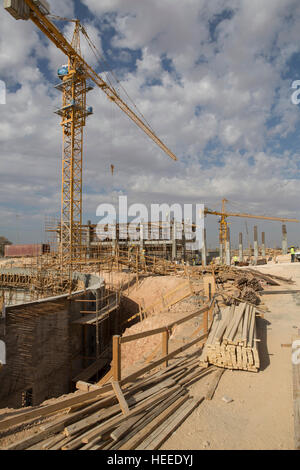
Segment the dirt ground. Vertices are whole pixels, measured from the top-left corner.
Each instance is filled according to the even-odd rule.
[[[300,327],[300,293],[294,294],[264,295],[263,300],[270,311],[265,314],[263,319],[259,319],[259,331],[262,336],[261,349],[261,370],[257,373],[225,370],[212,401],[204,401],[172,436],[164,444],[161,449],[239,449],[280,450],[294,448],[291,347],[281,347],[281,344],[290,344],[292,337]],[[300,263],[285,263],[257,267],[261,272],[294,278],[296,284],[277,287],[268,287],[268,290],[300,289]],[[193,385],[191,391],[194,396],[202,396],[209,385],[209,377]],[[233,402],[227,403],[221,399],[225,396],[231,398]]]
[[[292,338],[300,328],[300,293],[264,295],[262,299],[269,310],[259,322],[261,370],[257,373],[225,370],[212,401],[204,400],[200,405],[163,445],[160,450],[221,449],[258,449],[273,450],[294,449],[291,347],[281,347],[282,344],[290,344]],[[130,294],[136,301],[144,298],[146,304],[152,303],[155,297],[174,288],[183,279],[154,277],[145,280],[138,288],[132,288]],[[291,263],[287,257],[276,264],[273,263],[255,268],[262,272],[293,278],[295,285],[268,286],[266,290],[289,290],[300,289],[300,263]],[[157,320],[160,325],[150,324],[149,328],[160,326],[187,314],[197,308],[199,299],[195,297],[172,307],[166,317],[162,318],[162,314],[158,313]],[[170,350],[177,348],[187,342],[190,334],[201,324],[201,318],[196,318],[177,329],[170,341]],[[192,385],[190,395],[200,397],[205,395],[215,372],[213,372]],[[128,334],[139,331],[140,327],[138,323],[135,327]],[[229,404],[223,400],[225,396],[232,400]],[[12,435],[5,444],[13,440]],[[153,348],[153,344],[149,346],[149,351]],[[29,431],[24,431],[20,434],[25,434]],[[2,417],[5,410],[1,410]]]

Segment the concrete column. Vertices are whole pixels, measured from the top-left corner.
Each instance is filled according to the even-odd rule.
[[[242,233],[239,233],[239,262],[243,262],[243,237]]]
[[[223,259],[224,255],[223,250],[223,246],[220,242],[219,249],[220,266],[221,265],[223,265]]]
[[[113,239],[113,236],[111,241],[112,251],[112,256],[115,256],[116,254],[116,239]],[[112,225],[113,225],[114,228],[113,229],[116,234],[116,220],[114,220]]]
[[[262,247],[261,249],[262,253],[262,257],[265,257],[266,256],[265,241],[265,232],[262,232]]]
[[[202,266],[206,266],[207,264],[207,252],[206,235],[206,229],[204,228],[202,232],[203,241],[202,242],[202,254],[201,259],[202,257]]]
[[[176,220],[173,220],[172,227],[171,225],[172,237],[172,260],[176,260],[177,258],[177,251],[176,228]]]
[[[186,261],[186,243],[185,228],[183,224],[182,237],[182,256],[185,263]]]
[[[254,260],[255,264],[257,264],[258,256],[258,237],[257,226],[254,226]]]
[[[226,265],[230,266],[231,264],[231,255],[230,238],[230,230],[228,226],[227,231],[226,249]]]
[[[284,255],[288,254],[287,233],[286,225],[284,223],[282,226],[282,254]]]

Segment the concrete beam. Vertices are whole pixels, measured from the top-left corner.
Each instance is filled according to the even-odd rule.
[[[226,249],[226,265],[230,266],[231,264],[231,255],[230,238],[230,229],[228,226],[227,231]]]
[[[254,226],[254,260],[255,264],[257,264],[258,256],[258,233],[257,226]]]

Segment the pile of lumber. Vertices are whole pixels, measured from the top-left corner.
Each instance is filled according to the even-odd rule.
[[[114,382],[105,384],[100,388],[94,385],[89,391],[61,401],[56,404],[39,407],[31,411],[26,411],[0,422],[0,432],[14,432],[16,426],[26,425],[27,429],[34,424],[33,420],[51,416],[52,421],[39,425],[39,429],[33,428],[33,434],[8,446],[5,450],[101,450],[107,450],[158,449],[162,444],[198,406],[204,398],[192,398],[189,394],[188,386],[213,371],[213,367],[208,368],[199,368],[199,352],[176,360],[173,364],[148,376],[122,387],[123,404],[115,390],[119,383]],[[59,415],[53,417],[54,409]]]
[[[237,306],[233,304],[223,309],[214,317],[208,338],[200,358],[200,365],[203,367],[213,364],[219,367],[233,369],[237,369],[257,372],[260,366],[260,364],[257,344],[258,342],[256,324],[256,310],[252,305],[240,302]]]
[[[233,296],[243,301],[252,303],[258,306],[261,302],[260,294],[264,289],[264,285],[279,286],[283,283],[290,284],[294,284],[294,282],[290,279],[275,275],[265,274],[253,269],[249,268],[241,270],[234,267],[221,266],[215,269],[216,282],[224,288],[229,293],[231,292]]]

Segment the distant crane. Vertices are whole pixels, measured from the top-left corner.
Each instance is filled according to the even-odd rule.
[[[176,162],[177,158],[159,138],[144,120],[137,116],[133,110],[123,101],[113,86],[109,86],[82,57],[80,43],[80,32],[85,36],[91,48],[95,51],[96,49],[79,20],[70,20],[51,15],[49,5],[46,0],[4,0],[4,8],[17,20],[31,20],[68,58],[68,64],[60,68],[58,72],[61,82],[57,87],[63,94],[63,105],[57,112],[61,117],[61,123],[63,134],[62,177],[60,239],[61,259],[62,263],[72,263],[80,253],[81,243],[82,209],[82,172],[83,150],[83,129],[86,123],[86,118],[93,113],[93,109],[86,106],[86,95],[93,88],[86,83],[89,79],[106,94],[109,100],[113,102],[169,156]],[[49,19],[75,22],[74,36],[70,44],[62,33]]]
[[[204,208],[204,215],[215,215],[220,216],[219,239],[220,247],[223,247],[223,254],[225,251],[225,245],[227,238],[228,230],[228,226],[227,217],[233,217],[250,218],[267,220],[285,222],[289,222],[298,223],[300,220],[278,217],[264,216],[260,215],[256,215],[245,213],[231,213],[226,211],[226,207],[225,205],[228,200],[224,198],[222,201],[222,208],[221,212],[212,210],[208,208]]]

